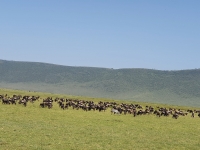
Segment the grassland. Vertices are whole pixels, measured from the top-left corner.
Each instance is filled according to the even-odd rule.
[[[51,64],[31,62],[8,61],[0,60],[0,88],[5,88],[14,89],[35,91],[57,93],[63,94],[84,96],[109,98],[113,99],[130,100],[136,101],[169,104],[187,106],[200,107],[200,69],[172,71],[164,71],[158,70],[137,68],[123,69],[110,69],[106,68],[84,67],[80,67],[64,66]]]
[[[39,105],[40,102],[36,101],[35,103],[28,103],[27,107],[18,104],[16,105],[6,105],[0,104],[0,149],[4,150],[7,149],[25,150],[29,149],[47,149],[52,150],[59,149],[68,150],[87,149],[111,149],[109,150],[128,149],[132,150],[135,149],[150,150],[157,149],[184,150],[200,150],[200,118],[196,117],[191,119],[190,115],[178,118],[177,120],[170,117],[157,117],[153,115],[146,115],[134,117],[130,114],[124,115],[111,115],[109,108],[106,112],[90,111],[86,112],[82,110],[74,110],[70,108],[67,110],[61,110],[55,102],[52,109],[40,108]],[[37,95],[41,97],[41,100],[49,96],[52,97],[74,98],[88,100],[92,100],[96,102],[100,101],[113,101],[115,100],[80,97],[65,95],[22,91],[12,90],[0,89],[0,94],[6,94],[11,95],[15,94],[30,95]],[[168,107],[167,105],[144,103],[138,103],[144,106],[147,105]],[[170,107],[174,107],[182,109],[197,109],[199,108],[175,106],[168,106]],[[130,103],[129,101],[115,101],[118,102],[125,102]]]

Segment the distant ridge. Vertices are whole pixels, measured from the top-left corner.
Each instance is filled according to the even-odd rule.
[[[149,69],[129,69],[125,68],[119,69],[105,68],[69,66],[35,62],[30,62],[12,61],[0,60],[0,88],[6,88],[26,90],[57,93],[95,97],[103,97],[108,98],[129,100],[150,102],[170,104],[194,106],[200,106],[200,69],[169,71],[164,71]]]

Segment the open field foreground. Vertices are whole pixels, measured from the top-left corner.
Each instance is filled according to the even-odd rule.
[[[137,115],[133,118],[133,114],[111,114],[112,107],[107,108],[105,112],[96,110],[85,111],[81,108],[75,109],[69,106],[68,109],[60,109],[58,102],[53,101],[53,107],[48,110],[48,107],[42,108],[40,105],[46,97],[51,97],[54,101],[56,97],[61,98],[78,99],[92,101],[97,104],[100,100],[100,99],[73,97],[74,96],[59,95],[44,93],[39,93],[19,91],[0,89],[0,94],[5,95],[6,94],[11,97],[15,94],[35,96],[40,96],[40,98],[32,103],[28,100],[26,107],[17,100],[17,104],[2,104],[2,98],[0,105],[0,149],[4,150],[17,149],[21,150],[42,149],[48,149],[52,150],[59,149],[75,149],[73,150],[82,149],[116,149],[114,150],[123,149],[129,149],[131,150],[136,149],[149,150],[158,149],[179,150],[177,149],[185,150],[200,150],[200,119],[197,112],[194,117],[191,117],[191,112],[184,116],[179,115],[178,119],[174,119],[171,114],[168,116],[157,116],[153,113],[142,115]],[[172,108],[182,109],[185,113],[188,110],[199,110],[198,108],[171,106]],[[170,107],[170,106],[163,105],[151,104],[151,106],[157,109],[163,107]],[[146,103],[138,103],[143,107],[143,111],[147,105],[150,105]],[[111,102],[122,103],[127,103],[124,101],[118,101],[108,100]],[[106,98],[100,101],[107,102]],[[135,102],[126,102],[130,104]]]

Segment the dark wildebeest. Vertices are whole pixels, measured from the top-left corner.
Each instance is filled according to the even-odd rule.
[[[49,109],[53,107],[53,104],[50,102],[42,102],[44,103],[40,103],[40,107],[44,108],[47,107],[49,108]]]
[[[18,104],[23,104],[26,108],[27,104],[27,101],[24,99],[23,99],[19,101]]]
[[[3,97],[2,101],[2,104],[10,104],[10,101],[8,99],[4,99]]]
[[[135,109],[133,109],[133,115],[135,118],[137,114],[137,110]]]
[[[161,116],[161,113],[157,110],[156,111],[155,109],[154,114],[159,117]]]
[[[194,111],[192,111],[192,113],[191,117],[195,118],[194,117]]]
[[[172,116],[172,118],[176,119],[180,116],[176,113],[174,113]]]
[[[3,99],[4,97],[4,95],[0,95],[0,99]]]

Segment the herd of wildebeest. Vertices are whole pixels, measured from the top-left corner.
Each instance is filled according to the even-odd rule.
[[[81,109],[85,111],[95,111],[104,112],[109,109],[112,115],[113,114],[124,114],[124,115],[128,114],[132,114],[133,116],[134,117],[148,114],[148,115],[152,114],[158,117],[164,116],[169,117],[167,116],[172,116],[172,118],[176,119],[180,116],[187,116],[188,114],[193,118],[197,115],[200,119],[200,110],[190,110],[192,109],[184,110],[172,108],[156,107],[148,106],[142,107],[141,105],[137,104],[130,104],[111,102],[104,102],[100,101],[97,103],[87,100],[83,100],[64,98],[56,98],[48,97],[44,99],[40,98],[40,96],[32,96],[24,95],[26,96],[19,95],[15,95],[9,96],[6,94],[0,94],[0,101],[2,101],[2,104],[13,105],[19,104],[24,106],[25,107],[26,107],[28,103],[35,103],[33,102],[38,101],[40,102],[39,107],[43,108],[47,108],[51,109],[54,105],[58,105],[61,109],[65,110],[69,108],[70,107],[75,110],[77,110]]]

